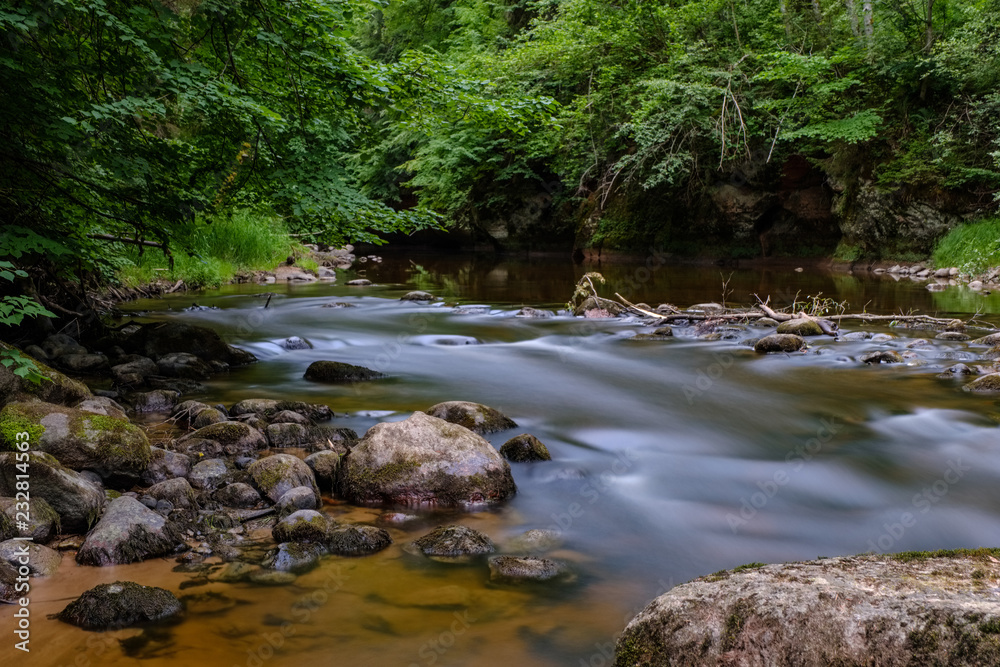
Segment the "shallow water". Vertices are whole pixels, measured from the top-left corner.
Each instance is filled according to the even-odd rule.
[[[227,403],[254,396],[326,402],[339,414],[334,423],[359,431],[446,400],[471,400],[497,407],[520,424],[517,430],[488,437],[497,446],[516,433],[531,432],[549,446],[553,462],[512,465],[519,494],[502,508],[471,514],[428,514],[416,525],[390,528],[395,545],[368,559],[327,557],[319,568],[284,588],[218,583],[180,589],[193,575],[173,571],[170,559],[104,569],[80,567],[67,557],[56,577],[34,581],[32,664],[167,665],[610,665],[608,650],[629,617],[659,592],[700,575],[754,561],[777,562],[865,552],[995,545],[1000,527],[1000,435],[992,416],[1000,411],[994,398],[962,392],[964,380],[938,379],[941,369],[985,351],[966,342],[935,341],[904,365],[866,367],[853,360],[871,349],[898,348],[934,332],[883,327],[864,328],[897,336],[888,342],[813,340],[809,354],[758,356],[737,340],[697,341],[691,329],[677,328],[673,341],[629,341],[635,332],[652,330],[635,321],[514,318],[520,305],[560,308],[584,270],[599,270],[609,279],[601,294],[621,293],[634,302],[688,304],[722,300],[741,304],[769,294],[779,307],[806,293],[850,302],[850,311],[954,314],[981,312],[984,322],[1000,322],[1000,302],[957,288],[934,294],[913,281],[781,270],[742,270],[660,265],[658,259],[590,268],[551,258],[528,261],[399,256],[363,266],[373,288],[339,284],[234,286],[210,293],[128,304],[149,319],[174,318],[214,327],[232,343],[255,352],[261,363],[211,380],[202,399]],[[447,565],[415,558],[401,547],[439,523],[457,521],[487,532],[499,545],[528,528],[555,528],[565,542],[552,556],[570,561],[577,577],[569,584],[534,588],[491,585],[485,564]],[[93,634],[45,618],[97,583],[126,579],[166,587],[181,595],[222,594],[232,600],[192,604],[180,624]],[[301,375],[316,359],[333,359],[383,370],[390,379],[346,387],[307,383]],[[352,507],[329,499],[325,511],[341,520],[372,522],[381,510]],[[419,287],[445,298],[429,306],[399,301],[397,297]],[[279,342],[293,334],[312,341],[313,350],[285,351]],[[488,304],[484,315],[456,315],[455,304]],[[220,310],[179,312],[194,301]],[[258,293],[275,292],[267,310]],[[357,307],[322,308],[335,300]],[[761,335],[751,328],[736,337]]]

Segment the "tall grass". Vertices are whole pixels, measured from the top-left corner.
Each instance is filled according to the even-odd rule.
[[[183,237],[172,240],[174,265],[171,271],[168,257],[158,250],[146,248],[141,255],[134,249],[128,249],[126,256],[129,263],[120,270],[119,277],[125,285],[138,285],[161,279],[174,281],[183,280],[188,286],[213,287],[229,281],[240,272],[272,269],[292,254],[298,244],[289,237],[287,228],[277,216],[245,209],[226,216],[199,219],[193,228]]]
[[[935,267],[957,267],[964,272],[973,274],[982,272],[991,267],[1000,266],[1000,219],[994,218],[963,225],[952,230],[936,244],[933,254]]]

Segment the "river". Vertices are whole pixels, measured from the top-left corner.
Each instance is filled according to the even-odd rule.
[[[634,320],[530,319],[512,317],[522,305],[560,309],[584,270],[601,270],[608,280],[600,292],[650,304],[753,303],[755,293],[780,306],[811,294],[849,303],[848,311],[937,313],[1000,322],[998,297],[977,295],[960,286],[935,294],[913,280],[783,269],[731,269],[663,264],[657,256],[598,267],[583,267],[561,257],[526,260],[398,254],[357,266],[375,286],[346,287],[356,271],[343,272],[337,284],[242,285],[126,305],[147,320],[172,318],[209,326],[260,357],[260,363],[213,378],[201,400],[228,404],[248,397],[276,397],[327,403],[336,411],[335,424],[363,432],[378,421],[397,420],[446,399],[476,401],[499,409],[519,423],[518,430],[487,437],[498,447],[515,433],[531,432],[549,447],[553,461],[512,466],[519,493],[501,508],[470,514],[431,513],[415,524],[388,528],[395,543],[386,551],[361,559],[326,557],[321,566],[285,588],[218,583],[182,588],[192,575],[174,571],[171,559],[103,569],[78,566],[67,557],[57,576],[34,581],[34,664],[57,665],[488,665],[610,665],[612,643],[629,618],[654,596],[691,578],[755,561],[780,562],[863,552],[994,546],[1000,531],[1000,411],[994,398],[961,391],[964,380],[938,378],[943,369],[985,351],[966,342],[934,341],[906,364],[863,366],[856,357],[874,348],[905,350],[912,338],[933,338],[934,331],[865,326],[864,330],[897,336],[886,342],[813,339],[807,354],[759,356],[736,340],[698,340],[690,329],[678,328],[672,341],[629,341],[634,332],[652,330]],[[457,521],[486,532],[500,545],[529,528],[553,528],[564,542],[551,556],[570,562],[576,580],[552,586],[514,587],[491,584],[485,565],[439,564],[409,555],[402,547],[437,524]],[[44,617],[97,583],[128,579],[195,596],[182,622],[144,630],[89,633]],[[388,372],[390,379],[348,386],[317,385],[301,379],[309,362],[330,358]],[[381,511],[327,499],[323,510],[339,520],[373,522]],[[416,288],[444,297],[431,305],[401,301],[399,297]],[[315,349],[286,351],[279,343],[290,335],[307,338]],[[456,314],[458,304],[489,306],[482,314]],[[218,310],[181,311],[195,302]],[[267,309],[259,293],[275,292]],[[357,307],[322,308],[331,301]]]

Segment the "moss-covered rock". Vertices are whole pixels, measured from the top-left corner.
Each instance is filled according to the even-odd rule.
[[[303,542],[324,543],[333,525],[332,521],[320,512],[309,509],[304,509],[295,512],[279,520],[272,529],[272,536],[276,542]]]
[[[31,495],[45,500],[59,515],[62,529],[71,532],[85,532],[96,522],[105,504],[105,496],[103,489],[78,473],[63,466],[53,457],[43,452],[30,451],[28,461],[31,477]],[[18,461],[13,453],[0,454],[0,495],[14,497],[17,491],[17,475],[22,473],[17,467]]]
[[[808,319],[794,319],[780,323],[777,328],[777,333],[782,334],[792,334],[805,337],[808,336],[820,336],[824,334],[822,328],[816,321]]]
[[[307,431],[306,427],[300,424],[292,423],[273,423],[266,427],[265,432],[270,448],[297,447],[301,446],[305,443],[307,436]]]
[[[198,504],[195,492],[186,478],[176,478],[160,482],[147,489],[146,494],[157,500],[165,500],[171,503],[175,508],[184,509],[198,509]]]
[[[34,401],[7,404],[0,413],[0,433],[9,449],[14,441],[11,434],[20,429],[30,431],[32,446],[37,450],[51,454],[65,466],[75,470],[91,470],[106,478],[122,478],[136,480],[148,466],[151,456],[148,440],[142,430],[125,420],[43,402]]]
[[[172,523],[130,496],[120,496],[112,501],[95,527],[87,536],[76,557],[77,562],[84,565],[105,566],[130,563],[172,553],[182,542],[180,533]]]
[[[320,558],[325,552],[325,548],[321,545],[313,543],[287,542],[278,545],[277,549],[273,552],[266,562],[267,566],[278,571],[300,574],[316,567],[319,563]]]
[[[739,569],[701,578],[675,588],[653,601],[630,622],[617,642],[615,666],[622,667],[681,664],[696,667],[724,664],[785,665],[877,665],[895,667],[915,665],[1000,665],[1000,604],[989,585],[1000,577],[996,550],[946,554],[854,556]]]
[[[421,554],[436,560],[463,562],[478,556],[484,556],[495,552],[496,548],[493,542],[486,534],[466,526],[455,524],[454,525],[440,526],[411,543],[409,551]]]
[[[977,345],[983,345],[992,347],[993,346],[1000,345],[1000,332],[998,332],[973,340],[970,344]]]
[[[50,576],[58,570],[62,557],[59,552],[44,545],[26,541],[11,539],[0,543],[0,561],[6,562],[15,567],[26,564],[32,577],[45,576]],[[27,564],[23,561],[27,556]]]
[[[44,402],[65,405],[73,405],[93,395],[83,383],[72,379],[38,360],[21,352],[22,356],[28,357],[42,376],[48,378],[37,385],[14,374],[12,369],[0,364],[0,405],[15,401],[25,401],[36,399]],[[17,350],[13,346],[0,342],[0,350]]]
[[[262,500],[260,494],[251,485],[241,482],[233,482],[217,490],[212,494],[212,498],[226,507],[244,509],[256,507]]]
[[[1000,392],[1000,373],[992,373],[979,377],[964,387],[964,390],[979,393],[995,393]]]
[[[320,501],[315,489],[305,486],[299,486],[291,489],[282,494],[275,503],[275,508],[277,512],[278,516],[285,516],[300,510],[314,510],[319,507]]]
[[[328,360],[322,360],[311,363],[304,374],[304,378],[311,381],[336,383],[368,381],[386,377],[385,374],[360,366]]]
[[[754,350],[759,353],[789,353],[798,351],[805,347],[805,343],[802,337],[792,334],[771,334],[760,339],[754,346]]]
[[[192,467],[187,476],[188,481],[193,488],[211,493],[228,483],[232,479],[233,471],[224,459],[215,458],[200,461]]]
[[[326,540],[326,546],[331,553],[343,556],[364,556],[383,550],[392,544],[392,539],[388,532],[383,529],[372,526],[362,525],[351,525],[333,528],[329,533]]]
[[[300,459],[294,456],[286,454],[276,454],[256,461],[247,468],[254,485],[261,493],[276,503],[286,492],[296,487],[305,486],[312,490],[318,502],[319,492],[312,470]]]
[[[534,436],[529,434],[521,434],[506,441],[499,450],[501,455],[508,460],[514,462],[546,461],[551,459],[551,455],[545,445]]]
[[[565,563],[553,559],[530,556],[513,556],[501,555],[490,557],[488,562],[491,581],[507,583],[536,582],[571,579],[572,575]]]
[[[347,499],[355,503],[375,504],[379,503],[462,507],[498,503],[513,495],[516,490],[509,465],[486,440],[466,428],[416,411],[412,416],[404,421],[378,424],[370,429],[358,444],[343,460],[338,472],[338,491]]]
[[[514,428],[518,425],[498,410],[481,404],[464,401],[450,401],[437,404],[428,409],[427,414],[445,421],[460,425],[478,434],[488,434]]]
[[[181,477],[187,477],[190,472],[192,465],[191,458],[187,455],[155,447],[150,447],[150,463],[141,476],[141,483],[145,485],[152,485],[170,479]]]
[[[111,584],[103,584],[89,590],[67,606],[58,616],[59,620],[90,630],[105,630],[126,627],[140,623],[162,620],[179,614],[182,610],[181,602],[170,592],[161,588],[140,585],[136,583],[119,581]]]
[[[23,517],[18,517],[17,501],[13,498],[0,497],[0,539],[8,539],[14,536],[29,537],[36,542],[41,543],[46,542],[60,532],[60,519],[59,515],[46,500],[36,494],[31,496],[28,502],[28,515],[27,528],[20,530],[15,528],[17,522],[23,521]]]
[[[332,491],[337,478],[337,473],[339,469],[341,461],[341,454],[335,451],[329,450],[312,453],[303,460],[313,472],[318,486],[321,491]]]

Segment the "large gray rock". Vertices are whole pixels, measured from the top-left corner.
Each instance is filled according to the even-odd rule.
[[[652,602],[629,623],[617,644],[615,666],[663,665],[714,666],[719,665],[778,666],[807,665],[876,665],[887,667],[918,665],[995,665],[1000,652],[1000,601],[989,583],[1000,579],[1000,550],[982,550],[977,553],[927,558],[925,554],[857,556],[759,567],[719,573],[678,586]]]
[[[95,414],[111,417],[122,420],[128,420],[128,415],[124,407],[111,398],[100,396],[95,396],[86,399],[74,406],[77,409]]]
[[[151,446],[150,451],[151,455],[149,465],[141,477],[141,482],[146,485],[152,485],[170,479],[181,477],[187,477],[192,467],[191,459],[187,455]]]
[[[86,538],[76,557],[77,562],[84,565],[104,566],[130,563],[169,554],[181,543],[181,536],[175,526],[161,515],[149,509],[130,496],[120,496],[111,502],[98,523]]]
[[[297,447],[305,444],[307,436],[307,429],[300,424],[292,423],[273,423],[266,427],[265,432],[270,448]]]
[[[304,486],[310,488],[318,501],[320,496],[313,472],[302,460],[294,456],[286,454],[276,454],[254,462],[247,469],[257,489],[275,503],[286,493],[296,487]]]
[[[63,610],[58,616],[60,620],[90,630],[104,630],[126,627],[138,623],[161,620],[182,612],[182,606],[179,600],[170,592],[164,589],[120,581],[109,584],[102,584],[87,591]]]
[[[196,509],[198,505],[195,493],[187,479],[181,478],[176,478],[160,482],[147,489],[146,494],[154,499],[169,501],[175,508],[184,509]]]
[[[232,476],[232,472],[224,460],[215,458],[203,460],[193,466],[188,474],[187,479],[193,488],[208,492],[212,492],[226,484]]]
[[[465,506],[498,503],[513,495],[516,491],[509,465],[486,440],[464,427],[418,412],[404,421],[378,424],[372,427],[358,444],[342,461],[338,476],[338,487],[342,496],[352,502],[444,506]]]
[[[157,364],[159,374],[169,377],[183,378],[195,380],[208,379],[212,373],[212,369],[207,362],[193,354],[182,352],[172,352],[158,357]]]
[[[147,377],[158,374],[159,370],[157,364],[147,357],[140,357],[136,359],[116,365],[111,368],[111,374],[116,384],[128,387],[140,386],[145,383]]]
[[[20,402],[8,404],[0,412],[0,431],[29,431],[34,448],[52,455],[63,465],[75,470],[92,470],[106,479],[113,477],[138,478],[148,465],[151,455],[148,441],[141,429],[124,420],[43,402]]]
[[[0,509],[2,513],[0,523],[10,526],[10,533],[6,535],[1,524],[0,527],[0,538],[5,539],[15,536],[29,537],[36,542],[46,542],[60,531],[60,516],[45,499],[36,494],[30,496],[28,503],[28,521],[24,522],[28,527],[18,530],[16,524],[23,521],[23,515],[18,517],[18,501],[14,498],[0,497]]]
[[[62,529],[68,532],[85,532],[96,522],[105,504],[105,494],[100,487],[78,473],[63,466],[50,455],[37,451],[29,453],[32,497],[43,498],[59,515]],[[19,473],[15,453],[0,454],[0,495],[14,497],[17,491],[16,484]]]
[[[0,543],[0,560],[4,561],[15,567],[26,564],[32,577],[53,575],[58,569],[62,559],[60,553],[46,546],[25,541],[12,539]]]
[[[434,417],[462,426],[478,434],[486,434],[514,428],[517,424],[497,410],[481,404],[464,401],[450,401],[437,404],[428,409],[427,414]]]
[[[326,541],[329,532],[332,527],[332,523],[326,516],[315,510],[304,509],[295,512],[279,520],[272,530],[272,535],[276,542],[308,542],[321,543]]]
[[[244,509],[256,507],[261,501],[261,497],[257,490],[248,484],[241,482],[234,482],[223,487],[215,491],[212,495],[213,499],[225,506],[235,508]]]
[[[29,358],[39,373],[49,379],[36,384],[15,374],[12,369],[0,363],[0,404],[16,401],[25,401],[34,399],[61,405],[74,405],[87,398],[93,397],[91,391],[82,383],[72,379],[38,360],[22,353],[21,355]],[[18,349],[0,341],[0,352]]]

